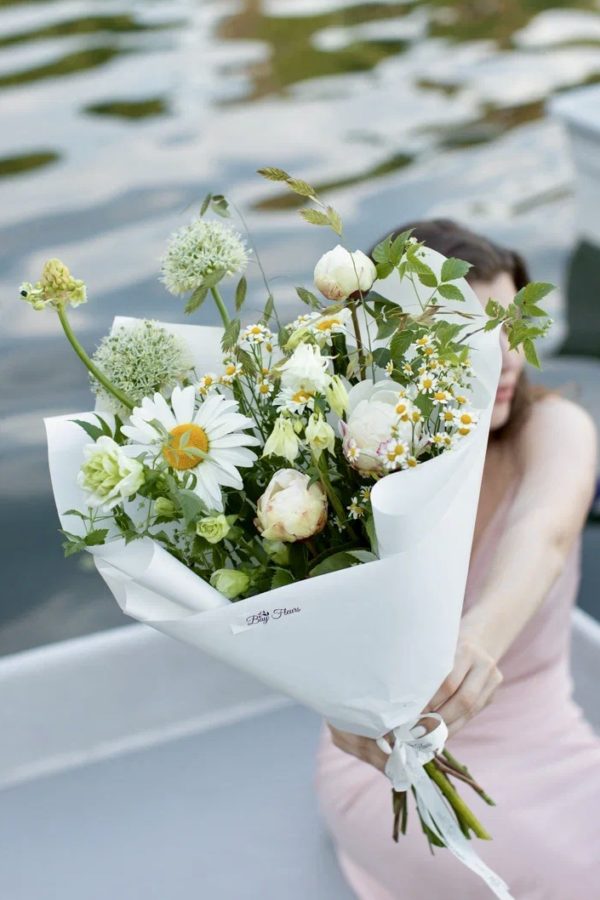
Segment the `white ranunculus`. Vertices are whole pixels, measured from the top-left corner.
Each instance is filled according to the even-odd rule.
[[[377,277],[376,267],[370,258],[359,250],[352,253],[338,244],[334,249],[323,255],[318,262],[314,271],[314,281],[317,288],[327,299],[335,301],[344,301],[352,294],[359,290],[363,293],[368,293]]]
[[[274,427],[265,444],[262,456],[279,456],[292,463],[298,455],[299,451],[299,442],[292,421],[284,416],[279,416],[275,423]]]
[[[89,506],[107,512],[137,492],[144,482],[143,466],[139,461],[126,455],[121,446],[108,436],[102,436],[94,443],[83,447],[85,461],[78,474],[77,483],[86,492],[86,500]]]
[[[400,422],[396,411],[399,395],[397,390],[391,390],[389,382],[374,383],[368,379],[352,388],[349,393],[349,410],[347,423],[341,423],[344,451],[352,466],[359,471],[366,473],[380,474],[385,471],[382,460],[376,455],[380,446],[392,438],[392,428],[396,429],[397,436],[410,442],[412,431],[412,424]]]
[[[306,539],[318,533],[324,528],[327,518],[327,498],[321,485],[317,483],[310,485],[309,476],[292,469],[280,469],[272,478],[264,493],[258,500],[255,524],[262,537],[268,540],[287,542],[293,542]]]
[[[324,393],[330,381],[330,376],[327,371],[330,358],[321,355],[320,349],[316,346],[309,344],[300,344],[294,351],[292,355],[280,368],[281,376],[281,384],[283,388],[288,388],[294,391],[304,391],[311,394]]]

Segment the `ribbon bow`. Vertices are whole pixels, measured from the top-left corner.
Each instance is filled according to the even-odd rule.
[[[396,791],[405,791],[413,787],[420,815],[425,823],[444,843],[449,850],[466,866],[481,877],[495,895],[502,900],[513,900],[506,884],[479,857],[460,829],[457,821],[438,788],[422,768],[438,753],[443,750],[448,734],[447,726],[438,713],[428,713],[410,723],[396,727],[393,731],[394,740],[392,746],[385,737],[377,738],[377,745],[389,757],[384,770]],[[430,732],[420,723],[425,719],[434,719],[438,723]]]

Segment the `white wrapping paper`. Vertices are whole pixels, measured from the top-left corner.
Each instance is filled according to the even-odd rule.
[[[390,475],[375,483],[371,497],[381,558],[376,561],[282,587],[233,604],[148,538],[126,546],[121,540],[92,549],[97,568],[125,613],[163,632],[224,660],[315,710],[338,728],[377,739],[396,728],[400,749],[402,728],[412,724],[453,666],[490,420],[501,362],[497,333],[478,333],[472,340],[478,427],[458,448],[420,466]],[[85,507],[75,480],[88,436],[69,420],[80,416],[46,419],[51,477],[62,527],[73,532],[73,518],[61,515],[69,507]],[[200,372],[218,369],[220,329],[165,325],[192,344]],[[502,881],[486,869],[457,829],[444,837],[455,854],[481,875],[498,897],[510,897]],[[416,303],[404,286],[377,285],[379,291],[409,309]],[[481,305],[464,280],[459,284],[467,300],[457,308],[482,316]],[[439,806],[431,810],[431,792],[421,799],[439,829],[446,807],[432,785]],[[443,258],[429,251],[427,262],[439,271]]]

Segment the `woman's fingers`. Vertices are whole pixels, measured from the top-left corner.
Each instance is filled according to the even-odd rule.
[[[449,733],[454,734],[489,703],[502,679],[500,673],[495,667],[489,668],[485,665],[480,664],[470,670],[457,692],[442,706],[438,710],[449,728]]]
[[[449,698],[453,696],[461,685],[471,666],[472,662],[470,655],[466,652],[464,648],[459,647],[457,653],[454,666],[452,672],[449,674],[425,708],[428,711],[434,711],[439,712],[441,707]]]
[[[387,756],[377,745],[375,740],[339,730],[329,724],[329,727],[334,745],[346,753],[353,755],[359,759],[372,765],[381,771],[384,770],[387,760]]]

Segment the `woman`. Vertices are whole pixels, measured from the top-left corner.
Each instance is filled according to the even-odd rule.
[[[476,841],[477,853],[508,883],[515,900],[596,900],[600,897],[600,744],[572,699],[568,659],[571,609],[578,589],[580,536],[593,493],[596,469],[594,424],[582,409],[560,396],[535,391],[527,382],[520,353],[511,352],[503,338],[503,364],[492,419],[455,667],[426,708],[440,713],[449,727],[451,752],[465,763],[498,804],[492,810],[464,785],[458,787],[493,835],[493,842]],[[359,900],[487,900],[492,894],[477,877],[442,848],[431,856],[413,807],[410,811],[408,833],[395,845],[391,839],[391,802],[389,782],[382,772],[387,758],[372,740],[325,728],[318,756],[317,786],[323,813],[333,836],[344,873]],[[491,296],[506,305],[529,279],[519,255],[502,249],[450,221],[438,220],[414,224],[414,236],[445,255],[465,259],[473,265],[468,280],[483,304]]]

